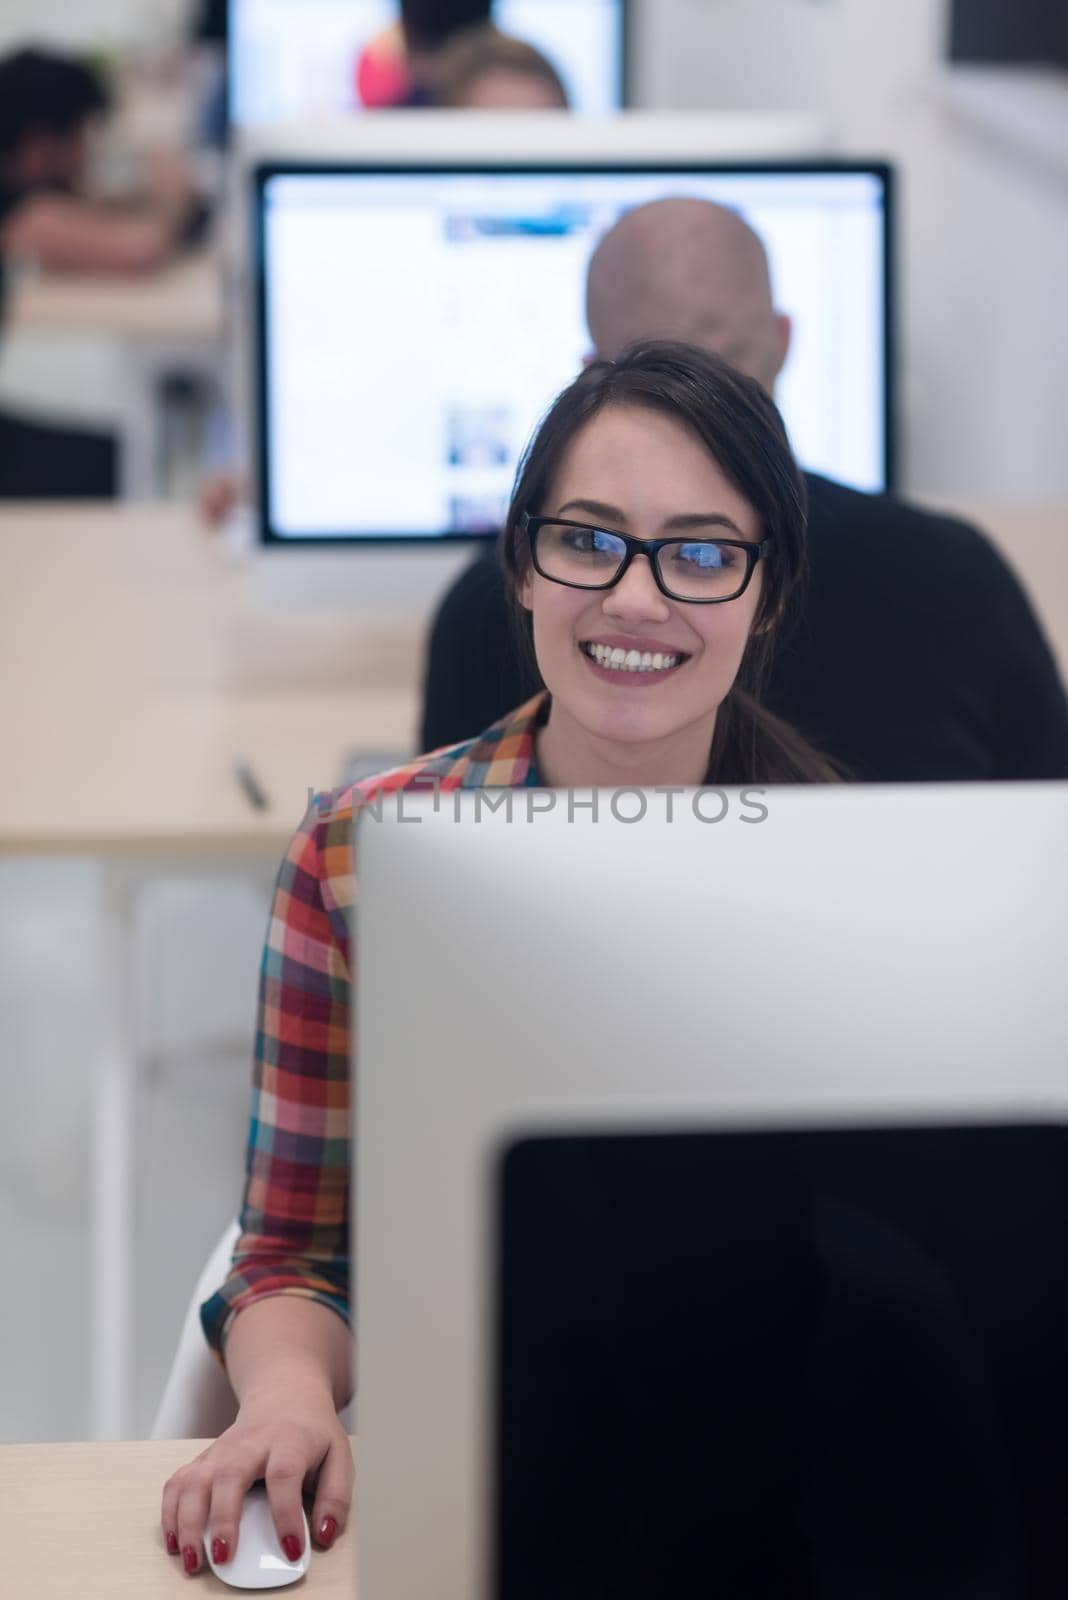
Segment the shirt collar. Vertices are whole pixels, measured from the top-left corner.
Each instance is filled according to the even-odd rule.
[[[535,745],[537,733],[547,720],[551,696],[544,690],[493,725],[473,741],[465,753],[465,765],[460,785],[465,788],[496,787],[542,787],[535,762]]]

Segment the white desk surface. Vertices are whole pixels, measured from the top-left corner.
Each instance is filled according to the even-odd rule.
[[[257,606],[250,570],[228,565],[189,507],[8,507],[0,512],[3,581],[0,585],[0,747],[4,753],[4,781],[0,786],[0,850],[164,855],[174,853],[279,855],[306,809],[308,788],[332,787],[346,755],[355,748],[411,751],[416,736],[425,619],[359,616],[345,611],[264,611]],[[234,762],[250,763],[270,801],[267,811],[254,811],[234,776]]]
[[[11,1600],[153,1600],[171,1595],[234,1596],[237,1592],[206,1571],[198,1575],[193,1589],[179,1559],[165,1554],[159,1520],[162,1486],[170,1474],[204,1449],[208,1441],[157,1441],[107,1444],[0,1445],[0,1591]],[[354,1552],[351,1531],[345,1531],[331,1552],[313,1550],[308,1575],[292,1593],[330,1600],[355,1600]]]
[[[223,270],[218,252],[208,248],[179,257],[154,270],[142,273],[41,272],[16,275],[11,286],[6,319],[11,332],[81,334],[132,339],[214,341],[222,338],[225,330]]]

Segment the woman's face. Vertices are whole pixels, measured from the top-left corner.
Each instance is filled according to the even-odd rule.
[[[669,600],[657,589],[649,562],[638,557],[613,589],[594,591],[565,587],[531,570],[520,587],[520,600],[532,612],[534,643],[540,672],[553,698],[553,717],[560,712],[594,739],[629,744],[676,742],[690,734],[711,744],[716,712],[735,680],[761,598],[761,562],[741,597],[719,604],[696,604]],[[755,511],[727,478],[696,434],[664,411],[634,404],[604,408],[570,441],[540,515],[585,522],[645,540],[682,534],[695,539],[719,537],[759,542],[763,536]],[[596,645],[675,657],[677,664],[646,673],[604,667],[588,653]]]

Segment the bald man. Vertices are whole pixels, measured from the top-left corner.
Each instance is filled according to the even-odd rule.
[[[759,237],[737,213],[708,201],[678,198],[653,202],[631,210],[605,235],[591,259],[586,284],[586,320],[597,355],[611,359],[636,338],[632,330],[639,325],[647,329],[640,337],[676,339],[714,352],[757,379],[771,393],[788,354],[791,331],[790,318],[774,311],[767,255]]]
[[[1068,702],[1046,642],[1019,583],[990,543],[974,527],[914,508],[896,497],[866,495],[808,473],[810,586],[803,613],[781,637],[763,700],[859,781],[1068,778]],[[589,263],[586,317],[597,357],[612,359],[629,343],[648,336],[682,339],[721,355],[773,392],[790,347],[791,322],[774,308],[766,254],[760,238],[737,214],[705,200],[670,198],[630,210],[603,238]],[[478,733],[541,686],[527,677],[516,650],[504,587],[492,552],[484,552],[456,582],[439,609],[430,642],[421,745],[428,750]]]

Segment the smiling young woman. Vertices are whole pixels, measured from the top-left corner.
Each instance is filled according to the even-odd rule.
[[[761,386],[696,348],[660,342],[635,345],[615,361],[591,364],[552,406],[522,462],[500,550],[509,585],[521,609],[519,623],[551,698],[536,748],[543,782],[554,785],[834,781],[837,773],[799,735],[760,706],[758,696],[772,636],[804,581],[805,490],[776,408]]]
[[[346,1524],[353,1485],[351,1446],[334,1413],[351,1395],[349,1206],[353,949],[348,911],[355,902],[354,819],[362,806],[407,789],[757,784],[833,780],[834,771],[753,696],[769,637],[781,621],[804,573],[804,491],[777,412],[760,385],[688,346],[649,343],[587,369],[551,407],[523,461],[502,539],[501,556],[547,689],[482,734],[392,771],[316,797],[282,864],[264,953],[241,1235],[227,1280],[201,1310],[205,1334],[225,1364],[240,1405],[235,1424],[164,1487],[160,1518],[166,1547],[193,1573],[201,1568],[208,1525],[215,1560],[224,1565],[235,1553],[242,1496],[256,1479],[265,1478],[279,1540],[292,1556],[302,1544],[301,1487],[314,1485],[312,1536],[328,1547]]]

